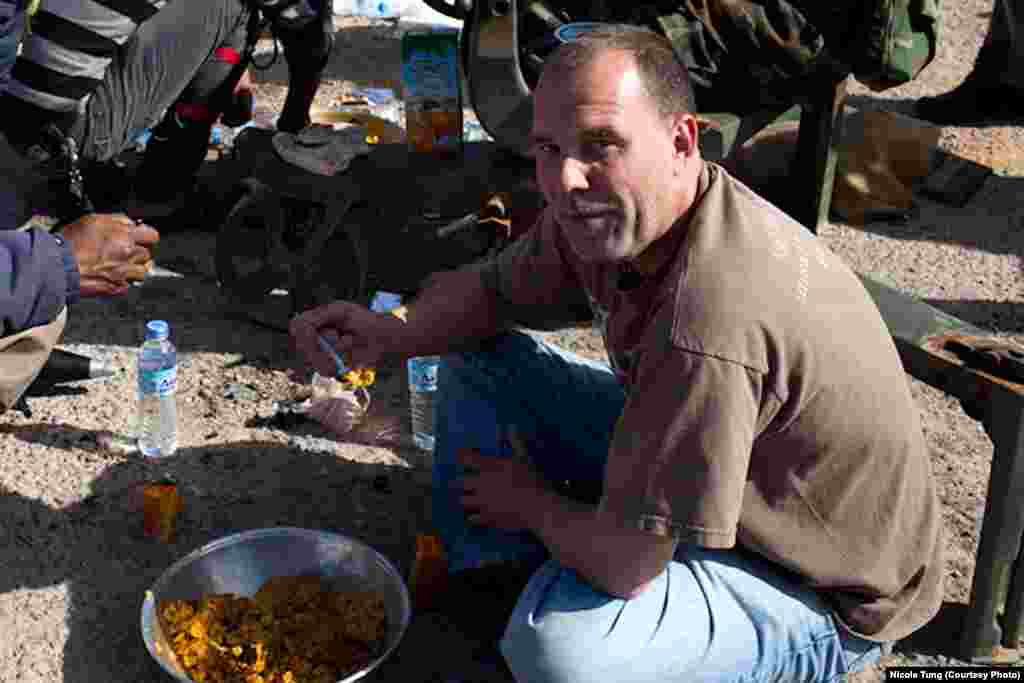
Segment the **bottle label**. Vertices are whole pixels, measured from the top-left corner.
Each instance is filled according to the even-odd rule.
[[[176,387],[177,366],[169,368],[147,372],[140,372],[139,377],[139,391],[142,396],[150,395],[165,396],[174,395]]]
[[[417,357],[409,359],[408,364],[408,375],[410,388],[414,391],[437,391],[437,376],[439,361],[436,357]]]

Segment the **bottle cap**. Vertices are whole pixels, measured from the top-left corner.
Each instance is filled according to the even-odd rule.
[[[556,38],[562,43],[572,42],[584,34],[601,28],[607,24],[600,22],[576,22],[561,25],[555,32]]]
[[[372,300],[370,307],[374,312],[383,313],[388,312],[396,308],[402,304],[402,295],[381,290],[376,292]]]
[[[148,322],[146,326],[146,339],[162,340],[168,338],[169,334],[169,327],[167,322],[162,320],[154,320]]]

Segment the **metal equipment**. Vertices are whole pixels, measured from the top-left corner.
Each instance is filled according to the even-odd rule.
[[[367,156],[355,159],[347,171],[330,177],[313,174],[280,160],[271,144],[274,132],[250,128],[236,139],[232,174],[242,179],[233,206],[217,236],[216,271],[228,304],[246,317],[284,330],[291,315],[338,298],[367,302],[376,288],[405,294],[416,293],[423,279],[433,271],[457,267],[487,255],[513,237],[508,207],[515,206],[521,222],[536,214],[540,200],[531,183],[532,165],[492,143],[466,143],[461,159],[447,161],[414,157],[404,144],[375,144]],[[481,229],[452,229],[449,224],[472,214],[477,219],[464,221],[464,225]],[[496,210],[492,199],[500,194],[512,202]]]

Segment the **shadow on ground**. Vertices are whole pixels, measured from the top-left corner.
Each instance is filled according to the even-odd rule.
[[[1016,279],[1024,286],[1024,203],[1019,202],[1024,193],[1024,177],[1007,177],[992,175],[964,207],[947,206],[922,198],[917,211],[907,221],[873,221],[857,229],[899,240],[954,244],[976,251],[1017,257]],[[929,299],[926,303],[984,329],[1015,333],[1024,332],[1024,302],[1017,297],[1013,300],[999,301],[964,299]],[[971,283],[964,281],[962,285],[969,290]]]
[[[62,508],[0,488],[0,594],[66,584],[69,599],[63,681],[169,681],[146,653],[139,632],[140,609],[145,591],[171,562],[208,542],[241,530],[277,526],[313,528],[349,535],[369,543],[392,560],[404,576],[408,575],[416,534],[429,525],[429,486],[414,469],[346,461],[331,453],[305,452],[271,443],[251,441],[185,449],[158,463],[135,460],[113,462],[90,486],[90,496]],[[133,490],[137,485],[166,476],[180,482],[185,502],[176,540],[166,545],[144,536]],[[2,437],[32,441],[42,432],[62,431],[69,448],[97,451],[100,434],[66,425],[33,423],[16,426],[0,425]],[[15,632],[13,647],[33,647],[28,640],[19,646]],[[414,680],[406,675],[388,680]]]
[[[901,653],[917,653],[932,656],[958,657],[960,653],[960,645],[959,640],[967,610],[967,605],[960,603],[944,602],[938,614],[929,623],[906,639],[898,643],[895,650]]]
[[[882,110],[900,114],[911,117],[916,117],[916,107],[918,100],[914,98],[884,98],[867,95],[851,95],[847,101],[848,105],[866,110]],[[968,125],[972,127],[982,128],[997,127],[1012,125],[1021,125],[1020,119],[1008,116],[1004,118],[990,118],[962,121],[960,125]]]

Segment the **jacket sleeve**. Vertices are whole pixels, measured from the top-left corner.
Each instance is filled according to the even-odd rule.
[[[21,0],[0,0],[0,90],[8,78],[11,69],[17,57],[18,49],[24,29],[25,21],[25,3]]]
[[[70,247],[61,237],[39,229],[23,230],[0,230],[0,337],[5,337],[27,329],[52,322],[66,306],[78,301],[80,281],[76,260]]]

